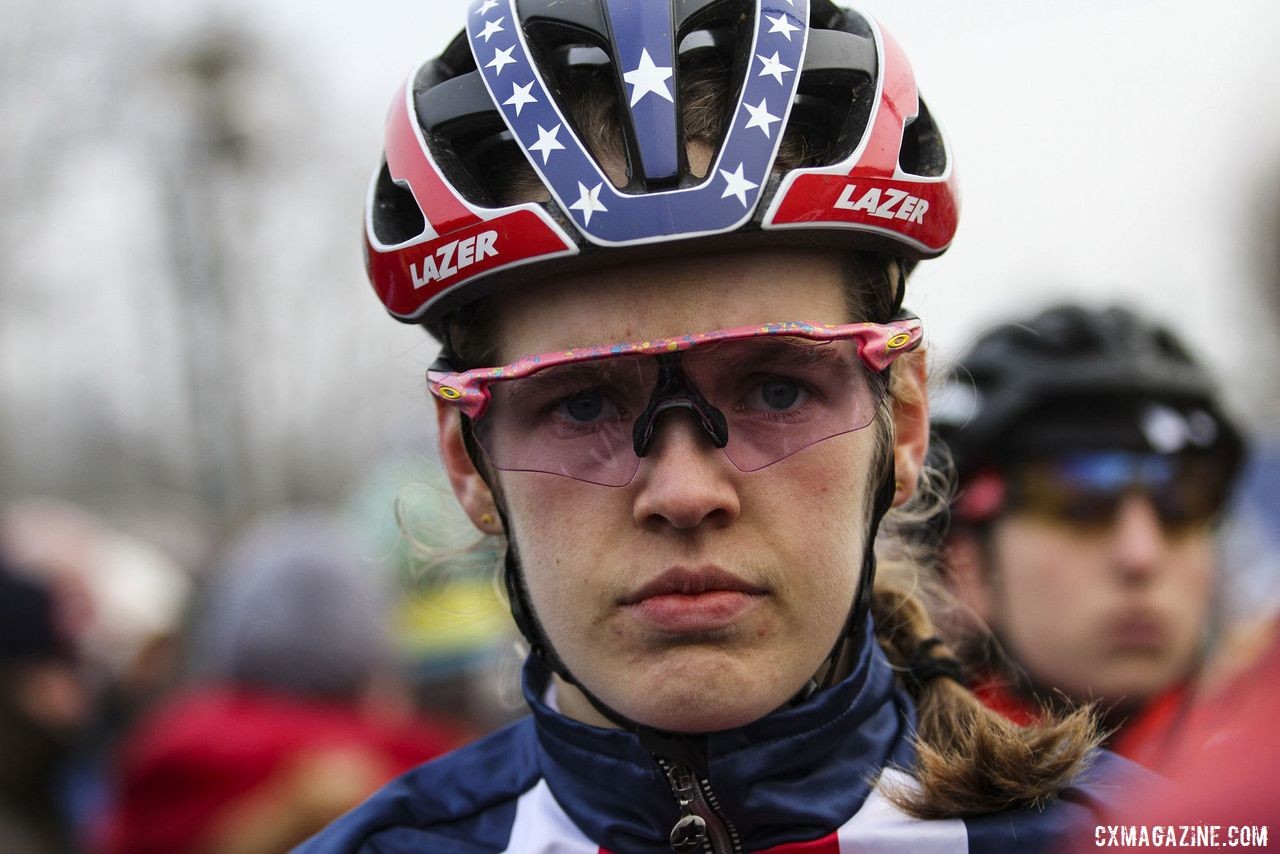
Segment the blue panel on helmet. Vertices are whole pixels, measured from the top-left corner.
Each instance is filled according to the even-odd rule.
[[[638,146],[643,174],[651,181],[673,180],[679,169],[679,147],[675,98],[677,84],[672,10],[670,2],[649,0],[606,0],[615,57],[622,78]]]
[[[617,190],[570,128],[532,62],[519,24],[514,0],[473,0],[467,29],[473,53],[494,102],[532,164],[565,213],[591,242],[601,245],[622,245],[678,239],[735,230],[750,218],[768,179],[795,92],[807,42],[808,3],[804,0],[757,0],[751,61],[725,141],[704,182],[695,187],[632,195]],[[656,139],[674,139],[674,131],[644,130]],[[653,45],[665,44],[664,51],[673,51],[672,40],[653,38]],[[636,104],[663,101],[652,93]],[[658,16],[670,26],[670,11]],[[650,49],[650,57],[659,67],[662,61]],[[641,35],[633,35],[634,45],[640,45]]]

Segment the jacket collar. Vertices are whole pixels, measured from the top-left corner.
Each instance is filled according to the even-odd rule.
[[[862,805],[880,771],[888,764],[910,769],[915,758],[909,737],[915,728],[915,707],[896,681],[868,623],[857,664],[848,678],[792,707],[783,708],[747,725],[708,736],[709,781],[724,813],[749,851],[822,836],[846,822]],[[558,803],[585,833],[607,849],[618,851],[669,850],[667,836],[680,815],[675,798],[657,763],[631,732],[599,728],[573,720],[551,709],[542,701],[550,675],[532,656],[525,667],[524,690],[536,722],[541,770]]]

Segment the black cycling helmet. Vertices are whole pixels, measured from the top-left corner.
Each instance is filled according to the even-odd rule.
[[[1027,322],[1004,324],[985,333],[959,358],[933,402],[932,426],[951,452],[961,484],[978,471],[1068,449],[1113,448],[1167,454],[1190,452],[1213,454],[1221,459],[1229,482],[1237,472],[1245,449],[1242,435],[1220,407],[1215,384],[1173,332],[1120,306],[1097,310],[1065,304],[1046,310]]]

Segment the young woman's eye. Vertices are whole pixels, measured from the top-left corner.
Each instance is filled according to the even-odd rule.
[[[809,399],[811,394],[804,384],[796,381],[780,378],[768,378],[752,388],[743,399],[743,407],[750,409],[768,412],[786,412],[804,405]]]
[[[604,420],[610,420],[617,417],[617,409],[613,402],[599,390],[590,389],[577,392],[558,401],[553,410],[559,416],[572,423],[581,424],[588,424]]]

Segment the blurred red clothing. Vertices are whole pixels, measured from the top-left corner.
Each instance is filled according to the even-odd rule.
[[[1219,840],[1217,846],[1178,846],[1183,850],[1205,851],[1219,847],[1235,847],[1228,835],[1241,829],[1264,828],[1270,845],[1280,824],[1280,742],[1276,734],[1276,721],[1280,708],[1280,622],[1272,627],[1272,641],[1264,655],[1223,690],[1196,702],[1185,725],[1179,729],[1164,770],[1168,778],[1125,793],[1107,808],[1096,831],[1062,850],[1068,853],[1096,850],[1109,828],[1172,828],[1181,835],[1183,828],[1217,827]],[[1125,851],[1151,847],[1107,844],[1108,849]],[[1263,847],[1255,836],[1255,846]]]
[[[287,786],[357,785],[352,805],[394,776],[467,742],[472,735],[454,723],[373,714],[355,703],[318,701],[252,690],[214,687],[175,696],[149,715],[126,741],[120,759],[117,805],[104,827],[102,850],[107,854],[155,854],[196,850],[208,846],[231,811],[257,797],[288,799]],[[320,768],[331,759],[328,767],[344,769],[343,780],[306,780],[309,768]]]
[[[1280,830],[1280,743],[1276,730],[1277,717],[1280,713],[1280,626],[1269,649],[1253,666],[1220,692],[1198,704],[1191,721],[1177,741],[1168,772],[1174,787],[1147,797],[1142,792],[1128,801],[1127,818],[1137,822],[1207,823],[1225,825],[1270,825],[1272,831]]]

